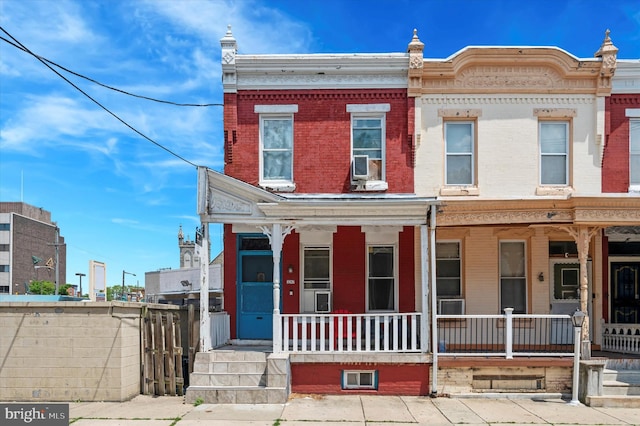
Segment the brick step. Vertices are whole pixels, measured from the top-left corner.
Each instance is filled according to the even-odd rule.
[[[603,395],[605,396],[586,396],[586,405],[593,407],[601,407],[624,408],[640,408],[640,396],[618,395],[620,396]]]
[[[196,353],[195,362],[202,362],[207,363],[221,361],[262,361],[266,362],[267,354],[263,352],[246,351],[224,350],[215,350],[217,351],[201,352]]]
[[[603,372],[603,381],[616,381],[625,382],[631,384],[636,384],[640,385],[640,370],[622,369],[605,369]]]
[[[262,373],[207,373],[193,372],[190,376],[190,385],[199,386],[211,386],[215,387],[224,386],[266,386],[266,376],[263,369]]]
[[[243,386],[227,386],[221,387],[199,386],[189,386],[185,396],[185,402],[189,404],[193,404],[197,401],[207,404],[281,404],[286,403],[288,397],[288,391],[286,388]]]
[[[235,373],[239,374],[246,373],[260,374],[264,372],[267,366],[267,361],[219,361],[209,362],[195,361],[193,372],[208,374],[225,373]]]
[[[603,394],[608,396],[611,395],[615,395],[640,396],[640,384],[634,384],[626,382],[621,381],[607,380],[603,380]]]

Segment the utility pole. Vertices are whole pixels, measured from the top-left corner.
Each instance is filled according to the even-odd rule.
[[[55,245],[55,258],[56,256],[55,265],[55,295],[59,295],[59,246],[66,244],[62,243],[59,243],[59,237],[60,229],[56,224],[55,230],[56,234],[55,235],[55,243],[47,245]]]

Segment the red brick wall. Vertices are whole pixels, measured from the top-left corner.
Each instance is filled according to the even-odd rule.
[[[628,192],[629,182],[629,119],[625,115],[626,108],[640,108],[640,94],[615,94],[605,100],[606,117],[607,121],[606,126],[606,144],[604,149],[602,165],[602,191],[606,193],[624,193]]]
[[[370,393],[378,395],[429,395],[429,374],[430,364],[331,364],[325,363],[311,364],[305,363],[303,364],[292,364],[291,391],[297,393],[326,394],[357,394]],[[341,390],[341,378],[343,370],[378,370],[378,390]]]
[[[232,233],[232,225],[224,224],[224,234],[223,239],[224,249],[223,253],[224,257],[224,272],[223,276],[224,282],[224,308],[230,317],[230,337],[233,339],[237,338],[236,324],[237,292],[236,282],[237,268],[237,234]]]
[[[259,115],[254,112],[254,105],[298,104],[298,113],[294,114],[294,181],[298,193],[337,193],[350,192],[350,143],[351,115],[346,110],[346,104],[390,103],[391,109],[386,116],[386,180],[388,184],[387,192],[400,193],[413,193],[413,153],[408,144],[408,133],[413,133],[413,128],[408,130],[409,108],[414,103],[408,101],[405,89],[386,89],[373,92],[369,90],[327,90],[243,91],[235,95],[225,94],[224,124],[227,140],[225,147],[225,174],[257,186],[259,180]],[[228,142],[236,131],[236,143]]]
[[[353,313],[364,313],[366,309],[366,261],[365,234],[361,232],[360,226],[338,226],[333,241],[333,310],[347,310]],[[284,241],[282,259],[281,295],[283,299],[282,313],[298,313],[300,309],[300,286],[301,282],[300,235],[293,231]],[[415,312],[415,262],[413,254],[414,246],[414,227],[407,226],[399,235],[398,260],[399,312]],[[231,322],[231,337],[236,339],[236,287],[237,261],[236,257],[237,235],[231,232],[231,225],[224,225],[224,262],[225,310],[229,313]],[[293,265],[294,271],[291,275],[288,271],[288,265]],[[287,284],[287,280],[295,280],[295,285]],[[294,295],[289,295],[289,290],[293,290]]]

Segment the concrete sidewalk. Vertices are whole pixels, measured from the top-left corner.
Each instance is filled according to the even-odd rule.
[[[522,424],[533,425],[640,425],[640,408],[594,408],[583,406],[571,406],[561,399],[536,400],[519,398],[443,398],[353,395],[343,396],[313,396],[293,395],[286,404],[237,405],[225,404],[204,404],[197,406],[183,404],[183,397],[159,397],[139,396],[130,401],[122,403],[69,403],[70,423],[77,426],[194,426],[198,425],[221,426],[345,426],[441,425],[462,424],[467,426],[480,425]]]

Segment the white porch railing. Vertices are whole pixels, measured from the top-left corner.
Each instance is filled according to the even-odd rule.
[[[605,323],[603,326],[602,350],[606,351],[633,354],[640,354],[640,324],[611,324]]]
[[[365,314],[334,313],[330,314],[282,314],[280,323],[282,340],[281,348],[285,352],[421,352],[421,343],[419,334],[421,313],[413,313]]]
[[[488,356],[503,357],[510,359],[516,356],[574,356],[574,333],[570,315],[544,315],[512,314],[508,308],[504,315],[436,315],[438,347],[433,351],[438,357],[449,356]]]

